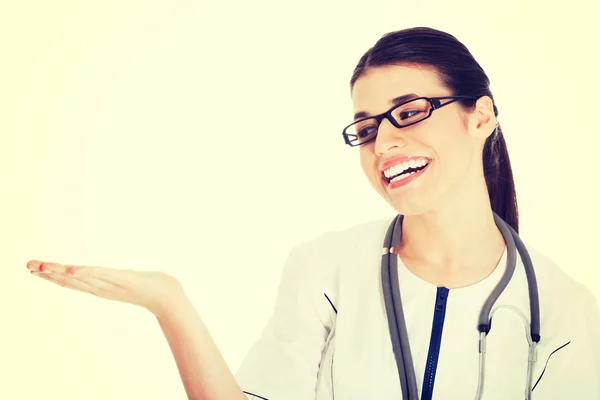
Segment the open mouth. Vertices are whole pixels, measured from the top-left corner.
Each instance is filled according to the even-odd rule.
[[[427,159],[421,159],[417,161],[413,161],[402,163],[383,171],[383,178],[386,184],[392,183],[405,180],[414,175],[418,175],[428,167],[431,161]]]

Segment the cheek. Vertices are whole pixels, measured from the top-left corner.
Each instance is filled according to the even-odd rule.
[[[441,168],[440,175],[446,177],[456,177],[462,176],[471,164],[473,153],[472,144],[467,135],[461,132],[454,133],[447,131],[447,135],[435,145],[436,157],[438,158]]]
[[[376,157],[373,150],[372,146],[366,145],[360,148],[360,160],[361,166],[363,171],[371,181],[378,178],[377,177],[376,171],[377,173]]]

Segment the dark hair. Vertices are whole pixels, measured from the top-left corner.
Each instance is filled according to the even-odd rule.
[[[357,80],[370,68],[393,65],[410,64],[434,69],[444,85],[456,95],[473,96],[477,98],[487,96],[494,100],[489,87],[489,79],[481,67],[466,47],[452,35],[435,29],[424,27],[415,27],[385,34],[381,39],[362,56],[354,71],[350,83],[351,90]],[[518,207],[510,159],[500,125],[498,125],[494,133],[486,141],[482,153],[484,173],[492,209],[518,233]],[[459,102],[465,109],[474,108],[476,100],[463,100]],[[494,113],[498,116],[498,110],[494,104]]]

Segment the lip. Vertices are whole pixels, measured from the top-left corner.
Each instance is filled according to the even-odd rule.
[[[422,156],[397,156],[386,161],[381,164],[380,163],[379,169],[381,173],[386,170],[396,165],[406,161],[422,159],[427,159],[429,163],[431,160],[430,158]]]

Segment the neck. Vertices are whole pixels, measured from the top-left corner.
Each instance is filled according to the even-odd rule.
[[[442,273],[450,273],[461,270],[471,270],[486,274],[495,268],[504,250],[505,242],[495,223],[486,186],[482,184],[474,187],[470,190],[459,190],[460,194],[452,193],[441,201],[442,206],[422,214],[404,217],[402,232],[402,238],[399,251],[403,259],[412,260],[414,265],[423,266],[430,270],[436,270]]]

